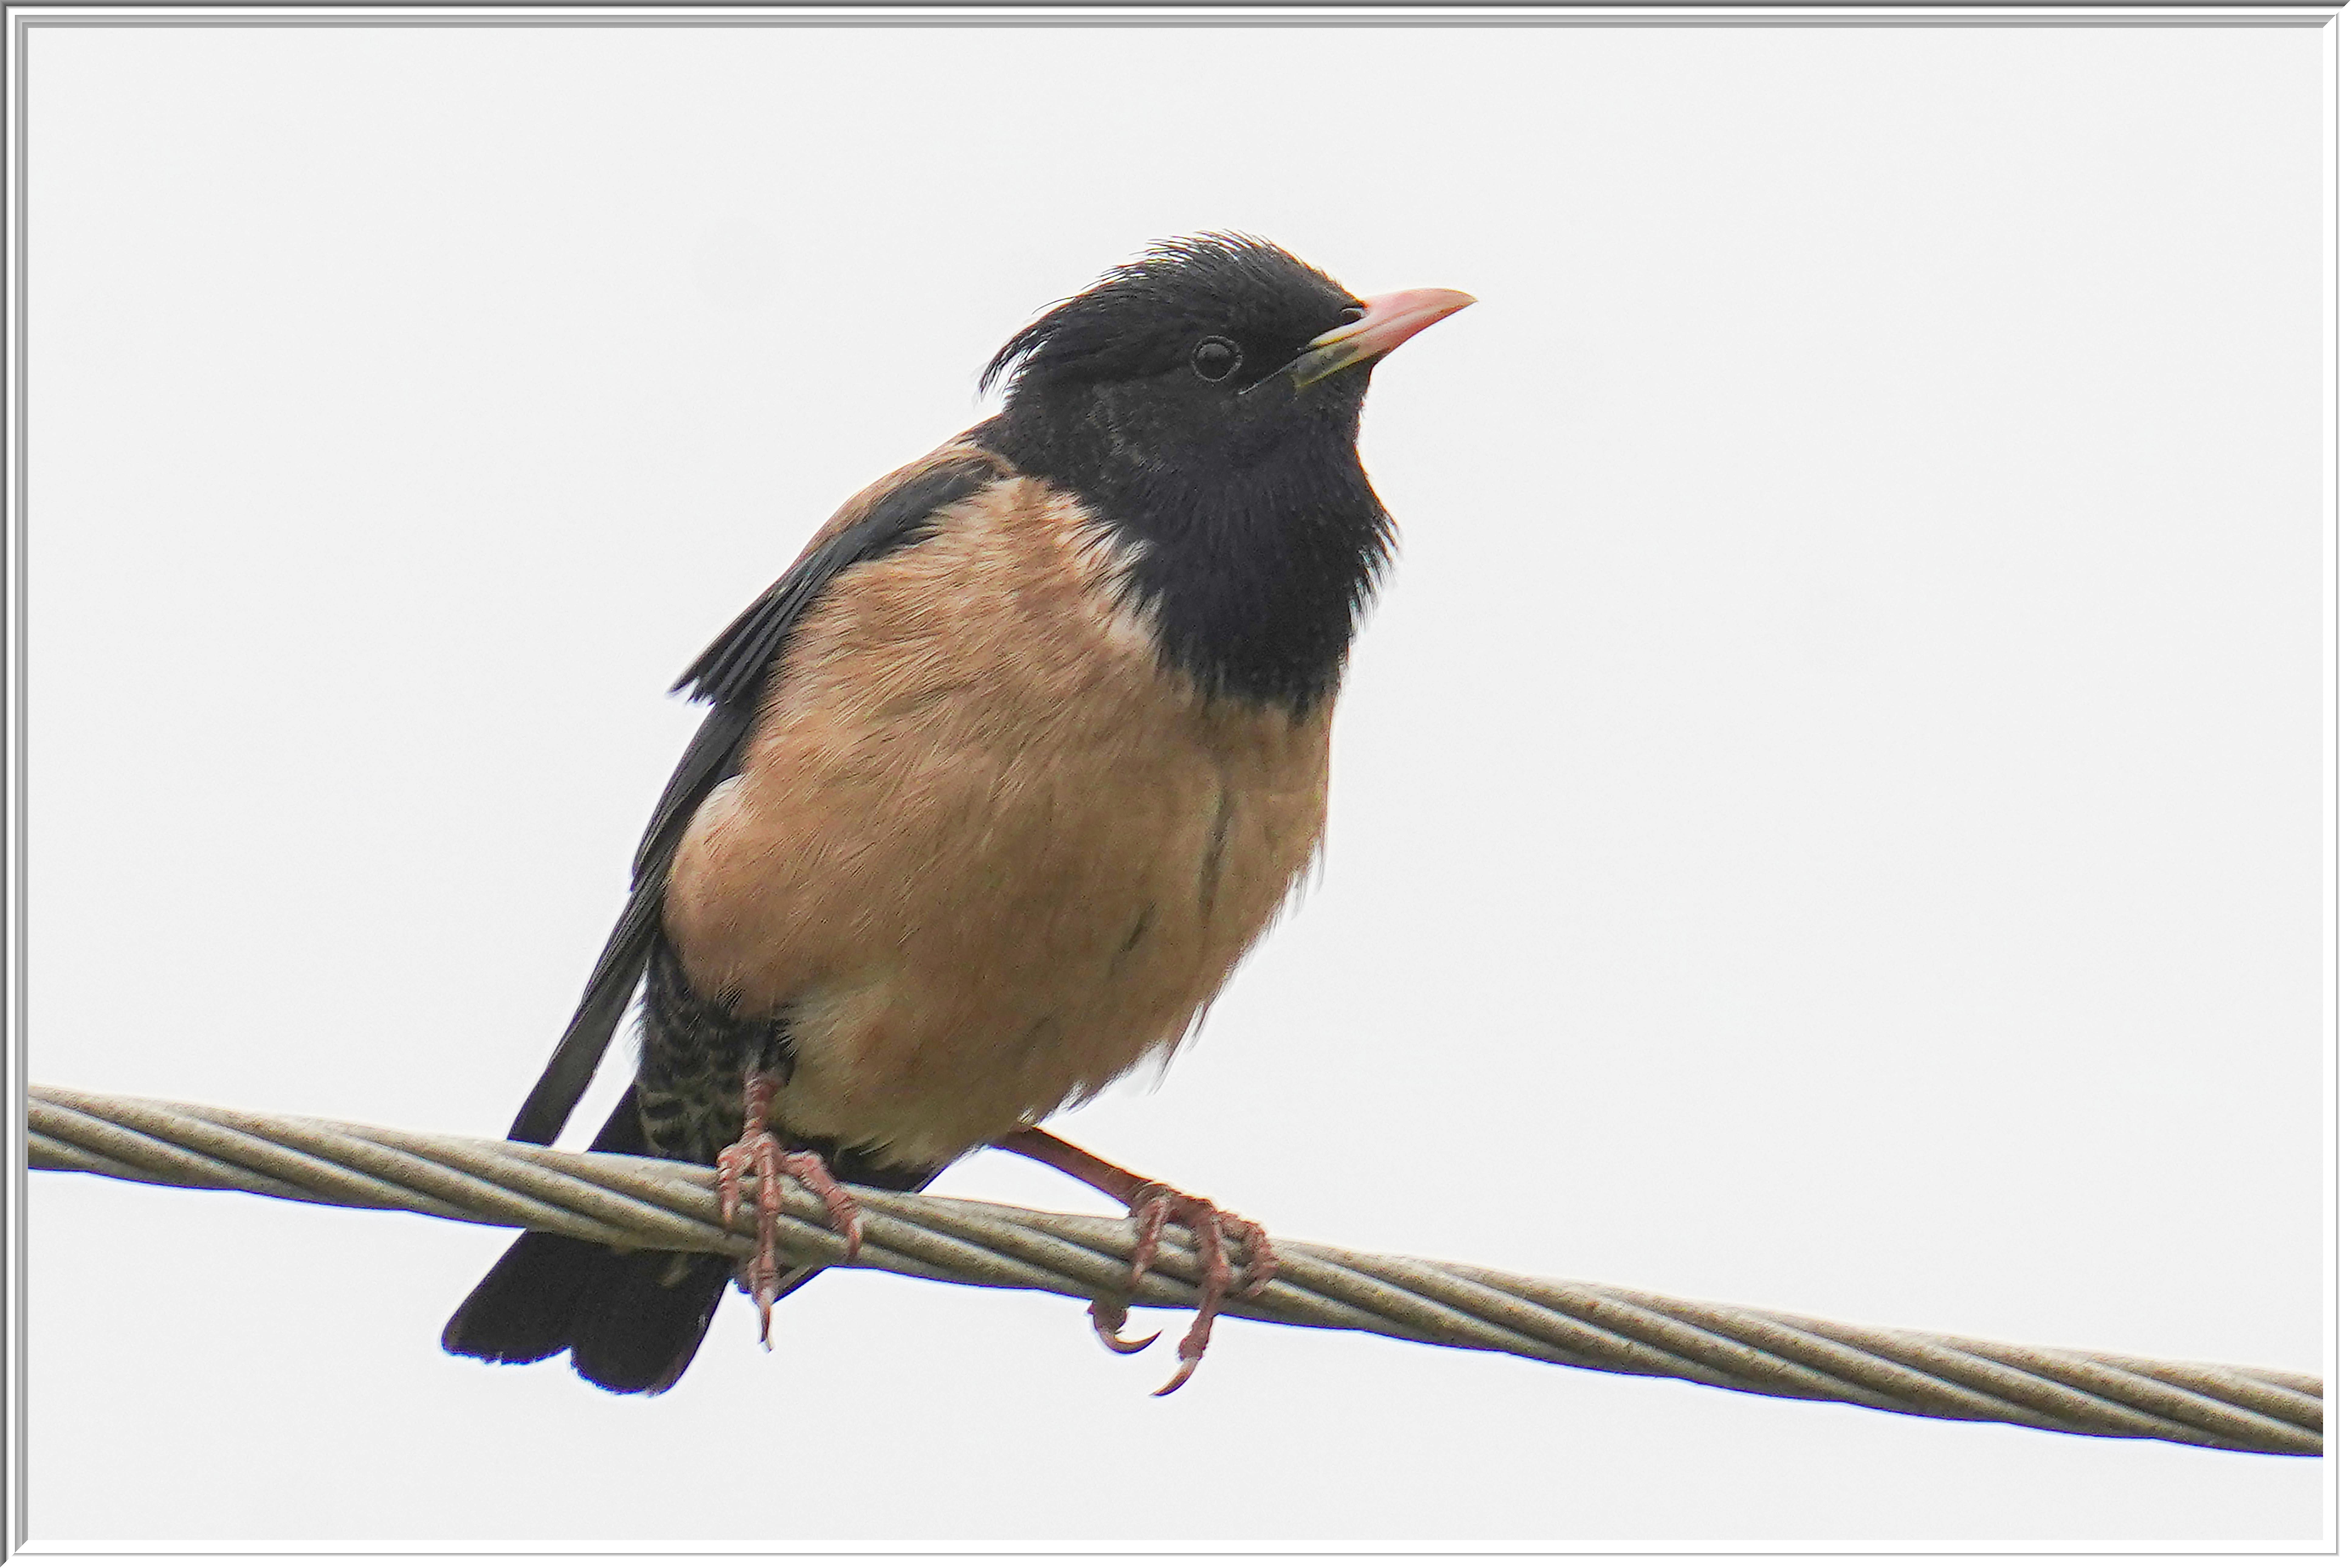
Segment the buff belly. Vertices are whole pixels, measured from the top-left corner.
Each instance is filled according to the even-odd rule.
[[[917,549],[852,570],[858,582],[811,615],[776,683],[740,773],[705,802],[672,868],[664,925],[697,989],[743,1014],[787,1019],[794,1063],[775,1117],[792,1132],[881,1148],[907,1164],[945,1161],[1096,1091],[1161,1048],[1172,1048],[1276,913],[1313,853],[1323,823],[1330,714],[1207,701],[1159,661],[1147,622],[1121,606],[1117,565],[1091,519],[1072,508],[1053,531],[989,528],[990,507],[1037,503],[1017,494],[1024,480],[976,498]],[[955,614],[956,601],[985,591],[987,613]]]

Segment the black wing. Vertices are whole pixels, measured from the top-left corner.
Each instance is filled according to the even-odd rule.
[[[713,789],[737,770],[742,749],[757,721],[769,676],[799,620],[841,570],[921,541],[938,510],[971,496],[998,475],[992,461],[976,456],[925,467],[878,498],[862,517],[816,546],[718,636],[675,685],[714,706],[664,789],[635,856],[630,901],[600,956],[571,1021],[507,1134],[512,1140],[550,1145],[578,1103],[637,987],[659,925],[669,864],[688,822]]]

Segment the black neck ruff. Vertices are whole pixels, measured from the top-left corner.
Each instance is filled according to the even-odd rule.
[[[1148,611],[1165,661],[1195,680],[1204,695],[1282,706],[1300,715],[1336,689],[1358,622],[1387,559],[1391,525],[1354,453],[1355,410],[1352,402],[1307,439],[1286,441],[1254,463],[1206,453],[1176,464],[1154,460],[1113,434],[1113,422],[1081,419],[1026,420],[999,415],[974,430],[972,438],[1024,471],[1073,493],[1112,528],[1115,542],[1143,547],[1129,580],[1140,607]]]

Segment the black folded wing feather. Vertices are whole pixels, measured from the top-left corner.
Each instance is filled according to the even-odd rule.
[[[935,513],[974,494],[998,475],[991,460],[975,456],[926,466],[877,498],[862,516],[817,544],[719,635],[675,684],[713,706],[663,792],[634,859],[631,897],[594,967],[572,1019],[507,1134],[512,1140],[551,1145],[580,1100],[636,988],[659,925],[669,864],[693,815],[714,789],[737,770],[744,745],[756,725],[772,671],[799,619],[843,570],[916,543],[929,535]]]

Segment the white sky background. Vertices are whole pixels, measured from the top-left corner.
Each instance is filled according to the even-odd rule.
[[[621,900],[636,833],[697,714],[662,692],[846,494],[982,416],[972,376],[1030,314],[1159,236],[1229,226],[1273,236],[1360,291],[1450,285],[1482,297],[1379,371],[1363,444],[1403,543],[1342,705],[1326,874],[1243,971],[1161,1088],[1124,1086],[1056,1127],[1291,1236],[1910,1328],[2318,1371],[2323,1342],[2321,33],[2308,28],[400,30],[38,30],[31,42],[30,1063],[35,1081],[454,1132],[501,1132],[559,1030]],[[836,1272],[788,1303],[767,1356],[737,1295],[682,1386],[652,1402],[442,1356],[437,1333],[505,1232],[37,1175],[31,1180],[31,1531],[58,1538],[2309,1538],[2322,1528],[2319,1464],[1918,1420],[1232,1321],[1180,1397],[1150,1400],[1169,1354],[1105,1355],[1072,1301]],[[942,1192],[1099,1211],[1073,1183],[994,1154],[953,1170]]]

